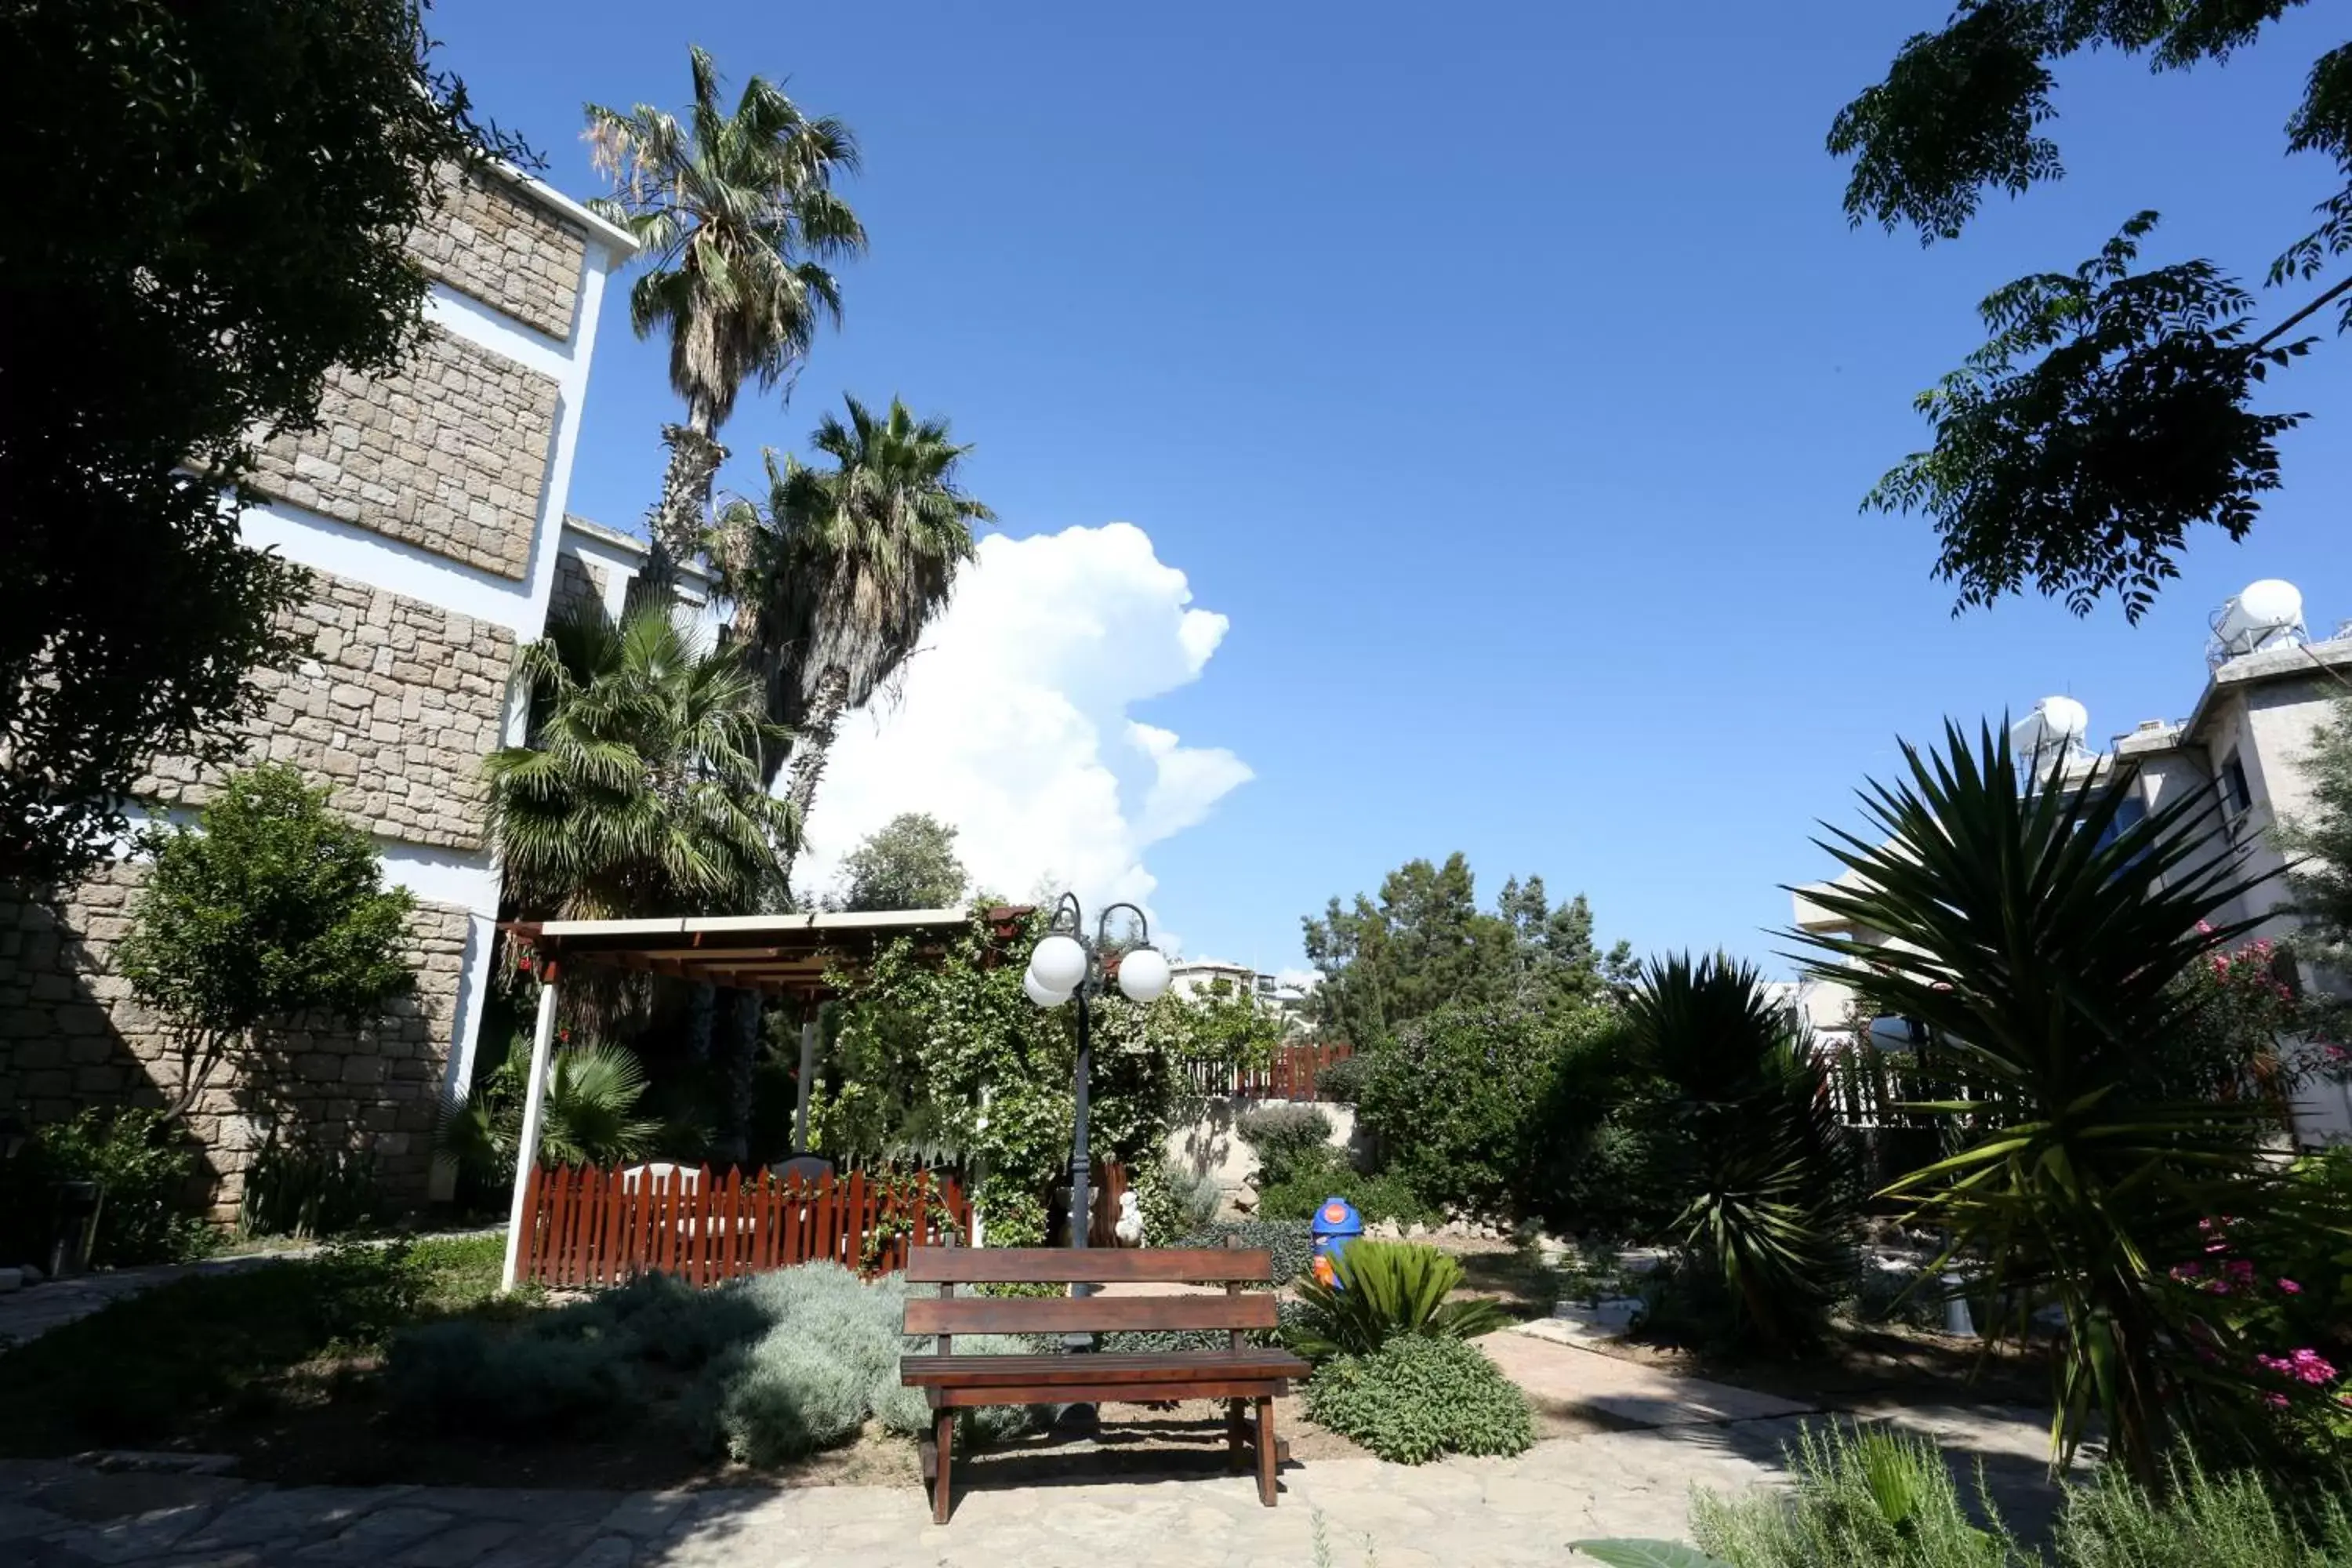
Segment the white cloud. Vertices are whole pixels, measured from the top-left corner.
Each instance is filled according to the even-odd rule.
[[[983,889],[1025,900],[1045,883],[1074,889],[1090,910],[1111,899],[1148,904],[1157,882],[1143,860],[1148,847],[1202,821],[1218,800],[1254,775],[1229,750],[1184,745],[1175,732],[1128,718],[1128,707],[1197,679],[1229,626],[1225,616],[1192,607],[1185,574],[1158,560],[1149,536],[1129,523],[1023,538],[984,537],[946,610],[903,671],[898,694],[845,721],[815,803],[798,880],[805,888],[831,888],[843,854],[899,812],[925,811],[959,828],[958,853]]]

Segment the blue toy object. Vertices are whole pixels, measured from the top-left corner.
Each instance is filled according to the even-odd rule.
[[[1318,1207],[1310,1225],[1313,1236],[1312,1271],[1317,1279],[1330,1288],[1343,1288],[1338,1275],[1337,1264],[1349,1244],[1363,1234],[1364,1225],[1360,1213],[1345,1199],[1335,1195],[1326,1199]]]

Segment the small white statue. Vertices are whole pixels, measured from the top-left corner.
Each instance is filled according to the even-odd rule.
[[[1113,1227],[1115,1238],[1119,1246],[1130,1247],[1141,1247],[1145,1238],[1143,1223],[1140,1215],[1138,1197],[1133,1191],[1122,1192],[1118,1200],[1118,1216]]]

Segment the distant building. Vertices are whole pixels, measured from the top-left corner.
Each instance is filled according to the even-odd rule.
[[[2257,921],[2247,939],[2290,937],[2302,922],[2286,906],[2291,895],[2271,829],[2313,808],[2308,760],[2315,730],[2330,717],[2333,700],[2352,687],[2352,621],[2315,641],[2305,630],[2300,594],[2273,579],[2253,584],[2215,614],[2204,685],[2187,719],[2146,721],[2097,753],[2084,745],[2088,713],[2070,698],[2048,698],[2011,731],[2019,764],[2045,784],[2061,787],[2111,786],[2128,792],[2116,821],[2123,827],[2189,794],[2211,791],[2221,809],[2208,829],[2211,855],[2190,860],[2183,875],[2229,856],[2247,879],[2267,879],[2214,915],[2215,921]],[[1849,1037],[1854,993],[1835,982],[1810,980],[1798,986],[1797,1005],[1806,1023],[1831,1042]],[[2300,1130],[2306,1142],[2352,1140],[2352,1095],[2343,1086],[2312,1084]],[[1851,874],[1801,888],[1793,894],[1793,921],[1801,930],[1874,943],[1885,939],[1825,910],[1810,894],[1853,881]],[[2333,994],[2352,980],[2283,958],[2283,973],[2306,991]]]
[[[1248,966],[1212,959],[1182,960],[1171,965],[1171,993],[1189,999],[1221,994],[1248,995],[1255,999],[1262,1010],[1280,1016],[1288,1026],[1303,1029],[1307,1023],[1305,1010],[1310,988],[1283,984],[1277,975],[1257,972]]]

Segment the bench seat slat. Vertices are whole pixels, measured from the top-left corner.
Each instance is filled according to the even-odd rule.
[[[1129,1355],[1102,1354],[1051,1355],[907,1356],[901,1361],[902,1383],[908,1385],[994,1391],[1009,1387],[1087,1385],[1107,1387],[1143,1384],[1169,1386],[1237,1381],[1263,1382],[1306,1377],[1312,1369],[1305,1361],[1285,1351],[1249,1349],[1238,1353],[1226,1351]],[[1149,1397],[1213,1397],[1205,1394]]]
[[[1049,1405],[1103,1400],[1139,1404],[1171,1403],[1190,1400],[1210,1401],[1274,1399],[1289,1392],[1289,1383],[1285,1379],[1223,1377],[1204,1380],[1188,1379],[1161,1384],[1046,1384],[977,1386],[953,1385],[935,1387],[928,1392],[934,1409],[952,1409],[1023,1405]]]
[[[1130,1281],[1272,1284],[1271,1252],[1263,1248],[1012,1248],[915,1247],[909,1253],[905,1278],[917,1283],[1100,1283]]]
[[[905,1303],[904,1329],[908,1334],[1005,1334],[1136,1330],[1265,1330],[1278,1325],[1278,1301],[1269,1291],[1239,1294],[1022,1299],[971,1298],[913,1299]]]

